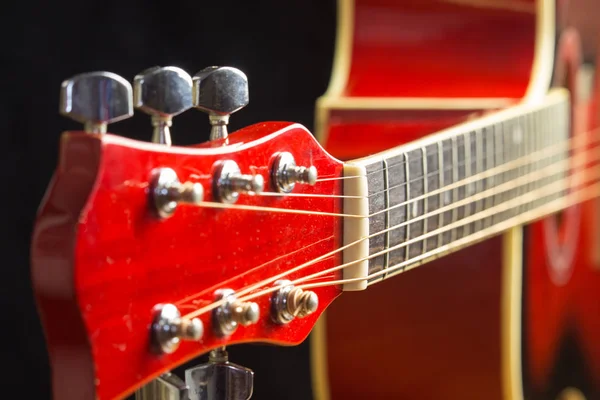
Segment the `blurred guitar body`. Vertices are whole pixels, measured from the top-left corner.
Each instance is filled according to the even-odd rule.
[[[312,335],[312,364],[315,399],[368,399],[600,399],[600,305],[599,204],[597,198],[566,210],[561,214],[509,232],[434,261],[403,276],[377,284],[377,289],[345,294],[327,310]],[[408,1],[380,0],[340,0],[336,56],[329,91],[317,102],[317,137],[331,154],[343,160],[364,156],[417,139],[483,113],[543,95],[553,85],[570,89],[572,105],[572,135],[588,135],[595,140],[598,111],[595,98],[586,98],[580,84],[581,49],[578,33],[570,28],[561,32],[555,25],[557,10],[554,1],[512,0],[430,0]]]

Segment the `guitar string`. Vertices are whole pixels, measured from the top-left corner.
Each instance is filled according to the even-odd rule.
[[[271,282],[286,275],[294,272],[301,268],[311,265],[326,258],[330,257],[336,253],[370,238],[385,232],[376,232],[365,238],[362,238],[353,243],[350,243],[342,247],[331,252],[318,257],[298,267],[283,273],[282,274],[268,279]],[[467,197],[459,202],[463,204],[471,201],[473,197],[479,198],[483,198],[483,194],[491,192],[491,195],[495,195],[502,192],[498,190],[499,187],[504,188],[508,186],[512,187],[516,184],[515,179],[511,181],[472,196]],[[419,220],[429,217],[433,214],[437,214],[460,207],[453,203],[441,209],[435,210],[431,213],[427,213],[423,215],[419,216]],[[265,282],[259,282],[243,290],[244,293],[248,292],[263,286]],[[537,170],[526,175],[533,175],[533,180],[537,180],[538,174],[541,170]],[[403,224],[404,225],[415,222],[413,219]],[[520,176],[516,181],[524,180],[524,176]],[[579,155],[578,159],[583,159],[584,155]],[[574,168],[578,167],[578,162],[575,162]],[[553,168],[551,164],[545,169]],[[565,162],[565,160],[561,160],[561,164]],[[389,229],[395,229],[393,227]]]
[[[522,215],[494,225],[481,231],[476,234],[472,234],[430,251],[401,263],[363,277],[328,281],[298,285],[297,287],[303,289],[307,289],[324,286],[338,285],[348,283],[360,282],[371,279],[378,276],[392,273],[396,270],[413,264],[440,253],[444,253],[448,251],[466,244],[473,243],[472,237],[476,236],[484,238],[491,234],[500,232],[513,226],[521,220],[528,221]],[[294,285],[298,283],[299,279],[289,283],[277,285],[243,296],[236,298],[240,301],[248,301],[258,297],[272,293],[290,284]],[[185,318],[192,318],[197,317],[218,307],[226,303],[226,300],[219,300],[188,314],[184,315]],[[556,207],[552,206],[557,202],[548,203],[545,208],[541,207],[531,211],[545,210],[549,213],[571,205],[571,202],[565,205],[561,203]],[[580,201],[584,201],[588,198],[595,197],[600,195],[600,185],[594,185],[594,195],[586,197]],[[333,272],[328,269],[322,273],[324,274]],[[413,267],[405,269],[406,270],[413,269]],[[576,200],[573,204],[580,202]],[[356,260],[359,262],[365,260]],[[340,266],[334,268],[340,269]]]
[[[553,213],[566,208],[600,196],[600,181],[593,185],[564,196],[534,210],[524,213],[478,232],[462,238],[443,246],[437,248],[428,252],[390,267],[384,270],[371,273],[364,277],[358,278],[341,279],[339,280],[298,285],[297,287],[303,289],[307,289],[325,286],[338,285],[366,281],[387,274],[397,271],[397,273],[405,272],[420,265],[425,261],[437,255],[442,255],[450,250],[460,248],[479,240],[484,239],[494,234],[499,233],[517,225],[523,224]]]
[[[548,191],[548,187],[559,186],[559,190],[565,190],[564,182],[559,181],[551,184],[510,200],[499,205],[472,215],[466,218],[410,240],[399,245],[369,256],[367,259],[378,256],[425,239],[455,228],[490,216],[504,209],[518,207],[526,203],[525,202],[519,203],[516,201],[529,198],[537,199],[540,191]],[[277,290],[286,285],[278,286],[274,286],[265,290],[251,294],[250,297],[242,295],[299,270],[331,256],[336,253],[367,239],[368,238],[362,238],[343,247],[318,257],[300,266],[287,271],[281,276],[272,277],[237,292],[240,301],[247,300],[272,291]],[[200,315],[217,307],[224,302],[218,304],[214,303],[186,315],[188,317]],[[317,273],[322,275],[336,271],[365,260],[361,259]],[[581,174],[591,169],[598,171],[597,167],[593,168],[587,168],[576,173]],[[509,207],[512,203],[517,203],[515,206]],[[309,278],[303,277],[302,282]],[[387,272],[394,271],[387,268]],[[483,218],[480,214],[484,214]],[[364,277],[359,280],[364,280]]]
[[[523,166],[532,163],[541,161],[542,158],[536,159],[535,157],[541,155],[545,158],[558,154],[570,145],[572,139],[570,138],[561,142],[555,143],[515,159],[465,178],[463,179],[474,179],[488,177],[505,171],[513,167]],[[315,197],[338,198],[366,198],[390,191],[397,188],[419,182],[426,178],[447,172],[467,164],[467,160],[463,160],[448,166],[444,166],[442,170],[429,172],[426,176],[418,177],[370,194],[366,196],[333,195],[323,194],[262,192],[254,195],[261,196],[284,197]],[[339,178],[363,178],[375,173],[380,173],[395,166],[386,166],[379,170],[367,173],[366,175],[341,177]],[[454,185],[462,183],[462,181],[457,181],[451,185],[447,185],[442,188],[437,189],[438,192],[431,191],[422,196],[431,196],[436,194],[445,189],[451,189]],[[503,149],[497,149],[489,158],[487,154],[481,158],[481,162],[495,158],[504,153]],[[581,144],[585,144],[583,139],[576,139]],[[413,202],[418,199],[412,199]],[[396,206],[403,206],[401,204]]]
[[[560,165],[572,163],[571,168],[575,169],[588,160],[585,154],[580,154],[571,159],[566,159],[550,165],[540,170],[531,172],[523,175],[517,178],[494,187],[483,191],[432,211],[403,222],[392,227],[387,228],[371,234],[366,237],[348,245],[349,247],[364,240],[367,240],[387,232],[407,226],[415,222],[418,222],[446,212],[454,210],[478,200],[482,200],[514,189],[519,186],[539,180],[540,178],[555,175],[563,172],[565,170],[558,168]],[[272,281],[279,279],[290,273],[296,272],[299,268],[295,268],[272,278],[268,279]],[[306,266],[314,264],[316,262],[308,262]],[[256,285],[259,287],[264,285],[259,283]],[[347,249],[345,247],[339,250]]]
[[[517,158],[511,161],[490,169],[462,179],[450,184],[427,193],[379,211],[370,215],[360,215],[328,212],[307,210],[260,206],[220,203],[208,201],[204,201],[196,203],[197,206],[208,208],[233,209],[251,211],[277,212],[282,213],[308,215],[316,215],[340,217],[361,219],[359,218],[371,217],[380,213],[386,212],[394,208],[402,207],[441,193],[447,193],[459,187],[468,185],[474,183],[483,182],[483,180],[500,174],[505,173],[524,165],[523,162],[530,158],[530,155],[525,155]],[[569,138],[556,145],[562,145],[571,143],[575,143],[576,148],[588,144],[585,140]],[[545,158],[534,158],[533,162],[540,162]],[[594,143],[594,145],[600,144],[600,140]],[[537,151],[536,154],[542,151]]]
[[[490,192],[492,196],[504,191],[500,191],[499,188],[504,188],[508,186],[513,187],[516,182],[525,180],[523,175],[515,180],[499,185],[495,187],[479,193],[473,196],[469,196],[459,201],[460,206],[455,203],[448,205],[441,209],[435,210],[431,213],[427,213],[418,217],[419,220],[429,217],[433,214],[439,214],[448,210],[456,209],[465,203],[471,202],[473,198],[483,198],[483,195]],[[336,253],[354,245],[384,232],[377,232],[370,235],[366,238],[362,238],[353,243],[350,243],[338,249],[310,261],[298,267],[283,273],[282,274],[268,279],[271,282],[295,271],[301,268],[309,266],[324,259],[332,256]],[[258,282],[259,283],[243,289],[241,295],[265,285],[265,282]],[[533,176],[534,180],[538,179],[540,170],[524,175],[527,176]],[[550,169],[554,170],[556,168],[551,165],[546,166],[545,170]],[[405,225],[415,222],[413,219],[403,224]],[[584,156],[580,155],[576,158],[579,160]],[[578,167],[578,162],[575,162],[574,168]],[[200,296],[201,292],[196,296],[191,296],[194,298]],[[566,162],[566,160],[562,160],[561,164]],[[393,227],[389,229],[400,228],[398,227]],[[531,179],[527,179],[527,181],[531,181]],[[549,173],[546,170],[546,175]]]
[[[543,174],[533,173],[526,174],[532,176],[524,182],[516,183],[512,181],[507,182],[497,187],[503,186],[503,189],[495,193],[493,189],[487,190],[492,194],[486,195],[485,191],[475,195],[473,201],[483,200],[492,196],[513,190],[516,188],[543,178],[564,173],[565,169],[557,168],[561,164],[566,164],[569,160],[563,160],[557,165],[551,165],[553,171],[545,171]],[[393,230],[408,226],[413,223],[425,220],[429,218],[433,215],[439,215],[470,203],[469,198],[465,198],[455,204],[446,206],[439,209],[404,222],[392,227],[384,229],[373,234],[368,235],[365,240]],[[429,238],[466,224],[477,221],[471,221],[466,219],[477,215],[477,212],[460,220],[404,242],[397,248],[390,248],[385,250],[392,251]],[[533,190],[513,199],[508,200],[481,212],[487,212],[489,209],[494,214],[494,208],[505,207],[510,202],[535,192],[537,190]],[[559,186],[559,190],[565,182],[559,180],[546,185],[538,189],[543,190],[549,187]],[[581,156],[576,164],[582,164],[590,161]],[[372,255],[371,259],[384,254],[388,251],[383,251]],[[588,168],[587,170],[575,172],[577,175],[594,168]],[[358,263],[359,261],[348,262],[348,266]],[[599,156],[596,161],[600,161],[600,150],[595,154]],[[572,170],[581,166],[579,165],[571,165]],[[312,276],[306,276],[301,280],[309,280]],[[504,210],[497,210],[498,213]],[[519,177],[517,180],[522,181]],[[484,216],[482,219],[488,217]],[[513,206],[518,207],[519,205]]]
[[[525,202],[521,202],[511,207],[506,203],[473,215],[465,219],[415,238],[409,240],[399,245],[351,262],[334,267],[294,280],[289,283],[273,286],[251,294],[239,297],[239,301],[247,301],[274,292],[285,286],[292,285],[302,289],[361,282],[392,273],[403,268],[406,268],[396,273],[400,273],[418,266],[418,262],[423,261],[437,255],[445,253],[452,249],[472,243],[478,239],[483,239],[494,233],[499,233],[520,223],[535,219],[559,210],[568,206],[600,195],[600,182],[557,199],[531,210],[454,241],[404,261],[400,263],[362,277],[296,285],[319,276],[326,275],[346,268],[357,263],[386,254],[390,252],[440,234],[451,229],[488,218],[493,214],[522,206]],[[527,197],[532,199],[527,202],[538,201],[538,193],[530,192]],[[578,193],[586,190],[592,190],[591,194],[577,198],[573,197]],[[571,202],[565,205],[559,201],[572,197]],[[600,178],[600,174],[596,174],[596,178]],[[485,213],[489,215],[479,216]],[[406,269],[407,265],[412,267]],[[564,189],[562,185],[560,189]]]

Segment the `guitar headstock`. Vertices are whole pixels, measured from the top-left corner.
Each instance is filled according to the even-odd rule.
[[[61,112],[85,125],[82,132],[65,132],[61,139],[59,164],[38,214],[32,245],[32,279],[47,339],[53,373],[53,389],[55,398],[108,399],[127,395],[158,376],[199,355],[231,344],[253,342],[293,345],[305,339],[323,310],[341,291],[336,285],[301,290],[295,282],[312,283],[339,279],[338,272],[321,272],[340,264],[341,220],[341,179],[342,164],[328,155],[302,125],[285,122],[258,123],[228,135],[226,127],[230,115],[248,103],[247,77],[236,69],[210,67],[192,77],[177,67],[153,67],[135,76],[133,86],[117,75],[105,72],[80,75],[64,82],[61,93]],[[195,108],[208,113],[212,128],[211,141],[189,147],[171,146],[169,128],[177,114]],[[133,106],[150,115],[154,142],[142,142],[107,133],[107,125],[133,115]]]

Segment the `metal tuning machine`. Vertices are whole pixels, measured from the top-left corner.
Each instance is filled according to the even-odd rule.
[[[257,303],[253,302],[244,302],[237,300],[234,290],[228,289],[221,289],[216,292],[216,301],[224,300],[223,304],[213,310],[213,324],[216,335],[221,337],[228,336],[235,332],[239,325],[247,326],[256,323],[260,316],[260,310]]]
[[[153,131],[152,142],[168,145],[172,144],[170,131],[173,117],[191,108],[192,104],[192,80],[188,73],[177,67],[151,67],[141,72],[134,77],[133,95],[135,107],[150,115],[152,119]]]
[[[317,311],[319,302],[318,295],[312,291],[302,289],[294,286],[290,280],[281,280],[275,282],[275,286],[282,286],[279,290],[273,294],[272,301],[272,318],[276,323],[283,324],[287,324],[297,317],[302,318]]]
[[[110,72],[100,71],[76,75],[62,82],[60,94],[60,100],[59,113],[83,124],[85,132],[92,133],[107,133],[107,124],[112,123],[131,117],[133,112],[132,88],[129,82],[120,76]]]
[[[189,400],[247,400],[251,398],[253,391],[253,380],[254,374],[252,370],[236,364],[229,362],[227,351],[223,347],[210,352],[208,363],[186,370],[185,375],[185,382],[189,389]]]
[[[181,340],[186,340],[197,341],[201,339],[204,332],[204,328],[201,320],[197,318],[189,319],[182,317],[177,307],[172,304],[164,304],[157,307],[155,317],[151,328],[152,332],[152,343],[155,352],[159,354],[164,353],[169,354],[174,352],[179,346]]]
[[[171,373],[165,373],[144,386],[135,393],[135,400],[189,400],[189,394],[188,387],[184,381],[177,376]]]
[[[224,67],[212,66],[202,70],[194,75],[193,80],[193,106],[202,111],[208,113],[210,123],[212,127],[210,136],[210,140],[223,139],[227,138],[228,134],[227,127],[230,115],[244,107],[249,103],[249,96],[248,81],[246,75],[241,71],[235,68],[229,67]]]
[[[297,166],[294,158],[292,154],[288,152],[282,152],[276,154],[271,170],[271,175],[274,189],[280,192],[287,193],[291,192],[294,188],[296,183],[315,185],[317,178],[317,169],[313,166],[307,167],[301,166]]]
[[[260,175],[242,174],[240,169],[237,163],[231,160],[218,161],[214,168],[213,179],[213,193],[216,200],[230,204],[237,202],[239,198],[240,193],[261,193],[264,188],[264,178]]]
[[[172,304],[163,304],[156,307],[155,312],[154,320],[151,326],[151,342],[153,350],[157,354],[171,354],[179,347],[181,340],[190,340],[197,341],[202,338],[204,330],[202,322],[197,318],[190,319],[182,317],[178,308]],[[171,373],[165,373],[137,390],[135,394],[135,400],[190,400],[189,393],[187,384],[177,376]]]
[[[203,201],[204,189],[200,183],[186,182],[182,183],[174,170],[170,168],[163,167],[152,170],[150,182],[150,193],[156,214],[161,218],[167,218],[173,215],[179,203],[183,203],[197,205]]]

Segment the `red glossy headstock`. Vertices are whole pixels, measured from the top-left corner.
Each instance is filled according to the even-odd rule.
[[[341,220],[335,216],[277,212],[276,208],[341,213],[339,196],[297,196],[314,194],[341,195],[341,180],[318,180],[315,185],[297,184],[290,196],[274,191],[271,170],[275,154],[286,151],[293,155],[298,165],[316,166],[320,178],[340,177],[342,164],[328,155],[304,127],[282,121],[252,125],[233,134],[226,139],[191,147],[172,147],[130,140],[115,135],[68,132],[62,136],[59,165],[39,212],[32,247],[32,279],[46,334],[53,370],[54,398],[107,399],[126,395],[158,375],[215,347],[246,342],[267,342],[282,345],[296,344],[305,339],[321,312],[341,291],[335,286],[314,288],[320,302],[317,311],[303,318],[296,318],[287,324],[274,323],[272,316],[272,295],[267,293],[251,300],[259,305],[260,317],[255,324],[240,326],[229,337],[215,334],[211,310],[198,315],[205,331],[199,341],[182,341],[174,352],[160,354],[153,345],[152,325],[161,304],[174,304],[184,316],[215,303],[216,290],[228,288],[237,292],[254,285],[251,294],[274,286],[274,282],[261,282],[338,248],[340,244]],[[204,189],[204,203],[197,205],[180,203],[171,217],[159,218],[154,211],[150,186],[153,172],[162,167],[173,168],[181,182],[200,183]],[[224,160],[234,160],[244,174],[262,175],[266,194],[242,194],[233,207],[216,208],[213,191],[215,166]],[[340,264],[339,253],[284,277],[293,280]],[[339,279],[334,272],[318,277],[314,281]],[[266,208],[260,210],[237,208],[248,205]]]

